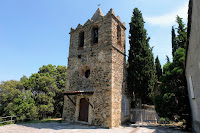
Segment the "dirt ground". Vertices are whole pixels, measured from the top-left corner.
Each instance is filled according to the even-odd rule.
[[[78,124],[61,123],[55,122],[51,122],[49,123],[36,123],[18,124],[13,124],[2,126],[0,126],[0,133],[183,133],[183,131],[175,129],[162,127],[154,126],[145,126],[139,127],[135,125],[126,126],[122,126],[117,128],[109,129],[101,128],[93,126],[82,125]]]

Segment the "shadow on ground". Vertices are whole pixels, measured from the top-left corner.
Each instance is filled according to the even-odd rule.
[[[110,130],[101,130],[102,129],[109,129],[107,128],[103,128],[95,126],[91,126],[77,123],[73,123],[55,122],[50,122],[46,123],[27,123],[15,124],[19,126],[24,126],[29,128],[30,129],[44,129],[61,130],[65,131],[68,129],[76,129],[72,132],[78,131],[76,132],[85,131],[84,129],[101,129],[99,130],[89,130],[91,131],[97,133],[95,132],[101,133],[99,132],[104,133],[111,132],[118,133],[118,131],[121,133],[121,132],[126,133],[124,132],[137,133],[190,133],[192,132],[181,130],[181,129],[176,127],[162,126],[156,126],[144,125],[126,124],[122,125],[122,127],[117,128]],[[84,130],[80,130],[78,129],[82,129]]]
[[[136,129],[130,133],[136,133],[134,132],[139,133],[140,133],[140,129],[142,133],[142,131],[147,131],[144,133],[147,133],[149,131],[151,133],[192,133],[192,132],[187,130],[183,130],[182,128],[174,126],[166,126],[150,125],[144,125],[130,124],[132,125],[128,125],[134,128]]]
[[[24,123],[16,124],[16,125],[29,127],[33,128],[42,129],[46,128],[55,130],[66,129],[105,129],[107,128],[102,128],[94,126],[92,126],[81,124],[75,123],[71,124],[63,122],[49,122],[47,123]]]

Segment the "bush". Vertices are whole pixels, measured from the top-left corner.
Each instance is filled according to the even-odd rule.
[[[169,118],[165,118],[161,117],[159,121],[159,124],[170,124],[170,122]]]

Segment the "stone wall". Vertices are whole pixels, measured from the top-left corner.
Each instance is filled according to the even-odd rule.
[[[125,60],[125,29],[124,29],[120,26],[121,37],[119,37],[120,39],[120,41],[118,41],[117,36],[117,26],[119,25],[117,21],[118,20],[112,19],[112,42],[113,46],[112,53],[112,126],[115,127],[121,125],[122,113],[122,102],[123,86],[124,78]]]
[[[75,108],[76,109],[75,105],[73,105],[71,101],[66,97],[68,96],[64,96],[64,101],[63,114],[62,118],[63,117],[62,119],[67,122],[74,122],[75,120],[75,110],[76,112]],[[74,102],[75,100],[76,102],[76,96],[70,96]]]
[[[199,18],[200,12],[200,1],[198,0],[192,0],[190,4],[191,7],[190,8],[191,11],[189,15],[190,15],[191,19],[189,22],[191,27],[187,27],[190,28],[189,43],[187,50],[186,67],[186,80],[187,78],[189,97],[191,106],[192,114],[192,119],[193,129],[198,133],[200,132],[200,55],[200,16]],[[193,98],[191,93],[192,89],[190,85],[191,84],[189,79],[191,76],[192,86],[193,86],[194,98]]]

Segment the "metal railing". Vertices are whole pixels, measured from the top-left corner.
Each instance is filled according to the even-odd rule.
[[[22,121],[29,120],[33,120],[34,118],[34,116],[32,115],[25,115],[27,116],[23,115],[18,115],[14,116],[10,116],[0,117],[0,124],[9,123],[11,124],[14,123],[21,121],[24,122]],[[30,117],[27,117],[28,116]],[[20,118],[21,117],[23,118]]]
[[[139,122],[144,123],[142,122],[151,123],[157,123],[159,121],[159,117],[155,110],[138,109],[137,109],[131,109],[130,112],[130,117],[131,117],[130,121],[135,123]]]

